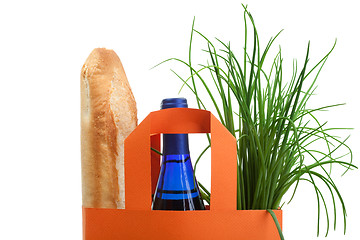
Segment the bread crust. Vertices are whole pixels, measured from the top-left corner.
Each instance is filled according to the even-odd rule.
[[[119,58],[114,51],[103,48],[96,48],[90,54],[82,68],[81,75],[81,137],[82,179],[83,207],[108,208],[124,208],[125,204],[124,199],[124,140],[137,125],[137,112],[135,100],[121,62]]]

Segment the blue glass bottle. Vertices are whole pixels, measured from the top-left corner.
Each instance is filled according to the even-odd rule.
[[[189,151],[188,134],[163,134],[163,151],[161,167],[156,190],[154,196],[152,207],[153,210],[178,210],[182,211],[189,210],[205,210],[204,206],[194,174]],[[174,108],[187,108],[187,100],[184,98],[170,98],[162,100],[161,109]]]

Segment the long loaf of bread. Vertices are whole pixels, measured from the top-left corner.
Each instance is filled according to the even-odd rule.
[[[125,204],[124,175],[124,140],[132,131],[137,125],[137,114],[136,103],[121,62],[119,58],[114,51],[102,48],[97,48],[92,51],[82,68],[81,75],[81,151],[82,173],[82,198],[84,207],[105,208],[124,208]]]

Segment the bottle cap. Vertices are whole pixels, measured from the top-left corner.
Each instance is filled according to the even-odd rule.
[[[161,103],[161,109],[174,108],[188,108],[188,106],[186,98],[165,98],[167,99],[163,99]]]

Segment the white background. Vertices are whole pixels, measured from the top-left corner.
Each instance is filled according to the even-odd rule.
[[[158,109],[161,99],[176,96],[181,83],[170,71],[172,64],[149,70],[152,66],[169,57],[178,57],[186,60],[192,20],[196,15],[196,28],[212,39],[218,37],[241,49],[243,36],[242,8],[239,1],[75,1],[3,1],[0,5],[0,110],[0,239],[82,239],[81,208],[80,123],[80,99],[79,78],[82,65],[94,47],[104,47],[114,49],[121,59],[137,102],[139,122],[151,111]],[[285,60],[291,64],[293,58],[303,60],[308,40],[311,40],[311,61],[319,60],[330,48],[337,37],[338,43],[319,78],[317,94],[311,102],[313,107],[346,102],[345,106],[332,110],[319,116],[333,126],[355,128],[348,143],[353,149],[355,163],[359,166],[359,90],[360,40],[359,36],[360,6],[356,1],[304,1],[258,1],[249,3],[249,9],[254,17],[263,44],[280,30],[285,29],[274,46],[275,50],[281,44]],[[316,199],[312,188],[304,184],[299,189],[292,203],[284,206],[284,235],[287,240],[303,239],[324,239],[326,223],[322,220],[320,237],[316,238]],[[337,231],[331,231],[327,239],[360,239],[359,171],[351,171],[342,178],[336,170],[334,178],[345,200],[348,212],[348,230],[346,236],[343,235],[340,211]],[[194,104],[192,96],[188,91],[181,94],[189,99],[190,104]]]

